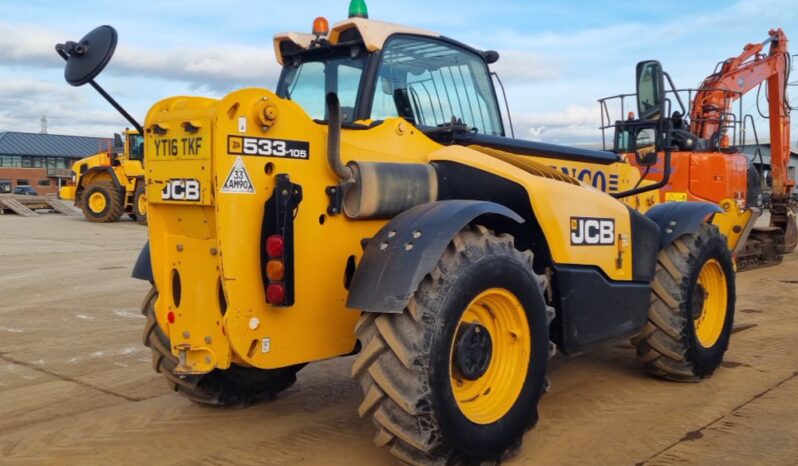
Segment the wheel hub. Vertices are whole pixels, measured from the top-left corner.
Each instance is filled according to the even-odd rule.
[[[692,311],[693,319],[697,320],[701,317],[703,310],[705,301],[707,298],[707,293],[705,289],[699,282],[693,292],[692,307]]]
[[[467,323],[460,326],[455,344],[454,359],[454,365],[464,378],[468,380],[475,380],[484,375],[490,364],[492,353],[492,340],[489,332],[485,327],[477,323]]]
[[[105,197],[101,192],[95,192],[90,195],[88,202],[91,211],[97,214],[101,213],[105,208],[107,203]]]

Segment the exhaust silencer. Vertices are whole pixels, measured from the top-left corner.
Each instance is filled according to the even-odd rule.
[[[328,93],[326,98],[328,125],[327,157],[329,166],[340,180],[340,186],[344,190],[343,209],[345,216],[355,219],[389,218],[417,205],[437,200],[438,194],[438,183],[437,174],[433,166],[428,164],[416,164],[369,162],[350,162],[344,165],[340,157],[341,109],[339,101],[335,93]]]
[[[433,166],[428,164],[415,164],[364,162],[350,162],[347,166],[352,170],[355,182],[346,191],[343,202],[343,210],[348,217],[357,219],[376,218],[390,218],[414,206],[437,200],[438,194],[438,185],[437,174]]]

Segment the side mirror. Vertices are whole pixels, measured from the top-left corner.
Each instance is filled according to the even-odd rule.
[[[144,134],[143,128],[132,116],[103,89],[97,84],[94,80],[103,70],[109,62],[116,48],[118,37],[116,30],[112,26],[104,25],[96,28],[88,33],[78,42],[69,41],[55,45],[55,50],[66,62],[64,77],[68,84],[76,87],[89,84],[142,134]]]
[[[637,97],[638,114],[640,120],[655,120],[660,118],[664,113],[664,75],[661,64],[657,61],[652,60],[648,61],[639,62],[636,69]]]
[[[81,86],[90,82],[101,73],[112,57],[117,44],[117,32],[113,27],[105,25],[96,28],[90,32],[78,42],[68,41],[62,44],[60,43],[55,46],[56,51],[66,62],[64,77],[71,86]]]
[[[634,142],[634,150],[637,166],[651,166],[657,164],[657,131],[653,128],[641,128],[636,134]]]

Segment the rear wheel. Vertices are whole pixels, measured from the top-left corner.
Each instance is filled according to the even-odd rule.
[[[173,373],[178,361],[171,353],[171,347],[168,337],[160,328],[155,318],[154,307],[158,294],[153,287],[142,304],[142,313],[147,319],[143,337],[144,344],[151,348],[153,369],[163,375],[172,389],[190,400],[201,404],[230,406],[251,404],[256,401],[273,399],[277,394],[293,385],[296,380],[296,374],[304,365],[298,365],[284,368],[267,370],[233,365],[227,370],[216,369],[207,374],[199,375],[178,376]]]
[[[134,194],[132,210],[134,219],[141,225],[147,225],[147,203],[146,192],[144,182],[140,182],[137,186]]]
[[[715,226],[704,223],[696,232],[682,236],[659,252],[651,300],[648,322],[641,333],[632,340],[637,348],[638,357],[649,372],[667,379],[679,381],[696,381],[711,375],[721,362],[728,347],[733,323],[735,303],[735,275],[726,242]]]
[[[111,181],[101,180],[90,184],[83,192],[81,196],[81,207],[85,217],[90,221],[101,223],[113,222],[118,221],[124,212],[124,202],[123,195]]]
[[[537,404],[543,389],[549,350],[548,327],[549,312],[542,295],[543,279],[532,271],[532,253],[516,251],[510,235],[496,236],[482,227],[464,229],[456,236],[433,271],[419,286],[404,312],[400,314],[364,314],[355,329],[363,349],[353,365],[352,374],[360,383],[365,396],[358,410],[360,416],[371,416],[377,430],[375,444],[388,447],[395,456],[410,464],[443,464],[453,461],[499,461],[507,452],[518,446],[525,431],[537,422]]]

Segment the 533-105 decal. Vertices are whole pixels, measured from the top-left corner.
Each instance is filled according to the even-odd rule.
[[[228,153],[232,155],[259,156],[298,159],[306,160],[309,159],[309,142],[255,137],[235,136],[228,136]]]

